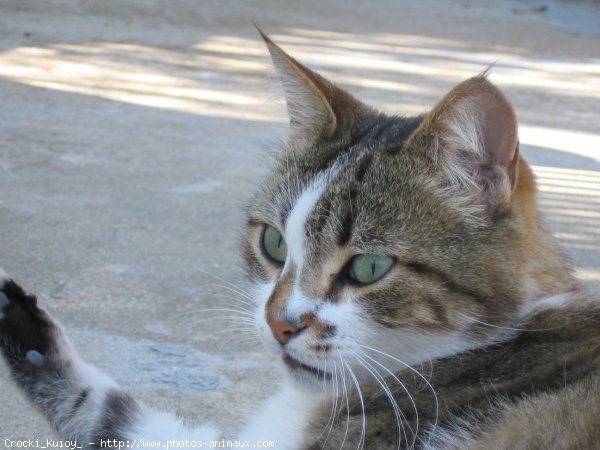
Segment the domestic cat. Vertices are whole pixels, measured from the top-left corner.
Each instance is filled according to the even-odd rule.
[[[240,429],[236,442],[273,441],[278,449],[349,448],[506,449],[595,448],[600,440],[600,302],[580,287],[553,238],[539,225],[534,174],[519,153],[516,116],[507,98],[482,74],[457,85],[426,115],[407,118],[386,115],[366,105],[293,59],[261,32],[283,85],[290,119],[290,133],[271,173],[249,204],[243,249],[248,276],[256,288],[256,324],[268,350],[281,362],[281,387]],[[118,448],[134,442],[143,449],[140,439],[185,442],[180,448],[194,448],[223,437],[214,425],[190,429],[174,416],[149,409],[96,368],[82,361],[56,321],[36,305],[38,300],[5,275],[0,275],[0,347],[13,379],[65,439],[75,440],[85,448]]]

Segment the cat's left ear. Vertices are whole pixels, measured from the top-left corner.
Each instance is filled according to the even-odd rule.
[[[470,79],[460,84],[447,94],[426,117],[413,137],[428,147],[428,151],[434,151],[434,159],[450,183],[461,186],[472,192],[478,192],[488,211],[493,212],[500,206],[509,202],[517,179],[518,161],[518,136],[517,121],[513,108],[501,92],[482,75]]]
[[[343,127],[350,127],[355,117],[362,111],[369,108],[346,91],[336,86],[331,82],[294,59],[285,52],[257,27],[270,53],[274,66],[283,86],[289,115],[292,134],[305,139],[330,138]]]

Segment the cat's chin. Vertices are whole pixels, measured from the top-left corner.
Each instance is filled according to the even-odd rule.
[[[328,372],[324,370],[302,362],[295,358],[287,352],[282,353],[282,359],[285,364],[292,373],[296,373],[309,374],[318,379],[325,380],[332,380],[332,375]]]
[[[308,364],[297,359],[289,353],[284,351],[281,355],[281,360],[285,370],[291,380],[297,385],[302,388],[312,390],[321,390],[332,382],[333,377],[331,373],[311,364]]]

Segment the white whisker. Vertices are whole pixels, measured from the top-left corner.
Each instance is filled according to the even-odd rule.
[[[357,393],[358,393],[361,405],[362,415],[362,425],[361,436],[357,445],[357,449],[363,449],[365,441],[366,425],[365,408],[364,401],[361,389],[357,378],[348,363],[344,361],[344,363],[350,374],[357,389]]]
[[[433,395],[435,402],[435,408],[436,410],[434,423],[432,427],[431,432],[426,443],[427,446],[435,429],[436,429],[438,423],[439,413],[439,401],[435,390],[429,381],[418,371],[408,364],[393,356],[389,354],[371,347],[360,344],[358,344],[362,347],[366,349],[377,353],[387,357],[399,363],[405,367],[410,370],[422,379],[423,379],[430,389]]]
[[[250,293],[244,291],[238,288],[231,287],[226,285],[222,285],[213,283],[210,283],[205,286],[211,286],[220,288],[225,289],[236,294],[241,296],[243,298],[250,301],[249,305],[254,306],[255,304],[255,300]]]
[[[348,388],[346,384],[345,369],[343,365],[341,366],[342,370],[341,372],[342,378],[342,382],[344,390],[343,391],[346,403],[347,411],[346,426],[345,430],[344,437],[340,446],[340,450],[342,449],[345,443],[349,429],[350,415],[350,409],[348,392]],[[345,365],[345,362],[339,350],[337,350],[338,355],[341,362]]]
[[[332,381],[331,385],[332,391],[332,397],[331,395],[332,400],[331,411],[327,422],[323,430],[319,436],[319,439],[326,431],[327,433],[324,440],[321,445],[323,449],[329,437],[335,423],[335,419],[337,402],[337,391],[336,380],[332,375]]]
[[[384,379],[375,368],[369,364],[356,353],[353,352],[356,358],[359,362],[373,377],[381,387],[388,398],[393,409],[397,424],[398,432],[398,444],[397,448],[399,449],[401,445],[403,435],[408,447],[408,437],[403,422],[407,420],[400,409]],[[407,425],[414,437],[414,432],[407,422]]]
[[[403,382],[389,369],[378,361],[370,356],[365,354],[364,356],[370,360],[374,363],[378,365],[387,372],[390,376],[394,378],[396,382],[400,385],[407,395],[412,405],[415,412],[415,430],[413,433],[413,439],[410,447],[413,448],[416,442],[417,437],[419,428],[419,415],[417,407],[415,402],[413,398]]]
[[[506,330],[510,331],[514,331],[521,332],[519,331],[535,332],[539,332],[555,330],[561,328],[561,326],[552,327],[548,328],[536,328],[538,329],[530,328],[525,328],[511,327],[496,325],[486,322],[477,319],[471,316],[469,316],[459,311],[454,312],[459,315],[465,319],[469,321],[483,325],[487,327]]]
[[[220,287],[227,288],[243,296],[250,300],[253,300],[252,295],[245,291],[241,290],[241,288],[233,283],[223,278],[208,271],[202,269],[198,269],[198,271],[203,273],[216,279],[226,284],[230,287],[219,285],[215,285]]]
[[[243,310],[239,310],[228,308],[205,308],[207,309],[194,310],[179,314],[177,315],[188,315],[205,313],[212,312],[225,312],[237,314],[249,317],[254,318],[254,314]]]

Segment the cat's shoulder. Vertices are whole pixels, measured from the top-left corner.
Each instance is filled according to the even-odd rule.
[[[596,370],[571,385],[565,379],[565,386],[551,392],[544,392],[523,397],[515,401],[497,401],[492,411],[484,420],[474,417],[469,420],[459,420],[449,425],[432,430],[428,443],[424,448],[430,450],[487,449],[491,448],[500,449],[587,449],[595,448],[600,440],[600,427],[598,427],[598,414],[600,410],[600,373]]]

